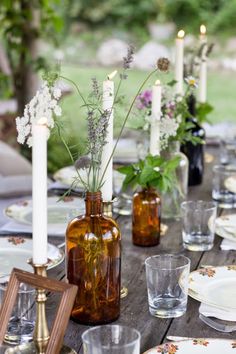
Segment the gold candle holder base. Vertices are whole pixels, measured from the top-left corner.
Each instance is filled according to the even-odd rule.
[[[30,342],[30,343],[21,344],[12,348],[8,348],[5,353],[6,354],[20,354],[18,353],[27,354],[37,354],[39,353],[35,346],[34,342]],[[60,351],[60,354],[76,354],[78,353],[74,350],[68,347],[63,345],[63,346]]]
[[[5,352],[5,354],[17,354],[21,353],[28,354],[45,354],[50,336],[47,324],[46,315],[46,304],[47,298],[45,289],[38,287],[40,288],[36,288],[36,319],[34,333],[33,337],[33,341],[31,342],[20,344],[16,346],[8,348]],[[47,277],[47,268],[48,264],[38,265],[33,263],[32,259],[28,260],[28,262],[33,268],[35,274],[45,277]],[[60,351],[60,354],[77,354],[75,350],[67,346],[63,345]]]

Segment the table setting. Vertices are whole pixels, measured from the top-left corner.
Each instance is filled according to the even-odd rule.
[[[32,99],[25,107],[24,116],[16,118],[18,141],[28,149],[32,148],[32,196],[27,186],[20,191],[11,187],[1,200],[0,241],[0,353],[28,353],[51,354],[65,353],[92,354],[145,354],[230,353],[236,350],[236,266],[235,262],[236,238],[236,166],[230,158],[218,161],[220,146],[205,146],[205,132],[197,118],[196,105],[207,105],[207,64],[210,51],[205,25],[200,27],[200,50],[194,60],[198,80],[194,78],[192,65],[184,74],[184,48],[185,32],[181,29],[176,35],[175,50],[174,82],[165,83],[165,76],[171,65],[167,58],[157,58],[157,64],[137,90],[125,117],[119,133],[114,140],[113,124],[116,113],[115,107],[120,88],[133,61],[134,49],[130,46],[124,59],[122,72],[112,71],[101,84],[92,78],[92,94],[86,99],[76,82],[69,79],[76,89],[86,111],[88,136],[86,153],[74,157],[57,121],[63,115],[59,100],[61,93],[55,84],[61,73],[48,77]],[[71,161],[71,165],[58,170],[48,180],[47,165],[47,141],[55,126]],[[121,136],[133,108],[143,112],[143,128],[142,155],[138,149],[140,142]],[[151,90],[144,85],[150,80]]]

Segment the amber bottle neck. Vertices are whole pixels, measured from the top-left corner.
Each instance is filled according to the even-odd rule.
[[[86,192],[85,200],[86,210],[86,215],[90,216],[101,215],[102,213],[102,197],[101,192]]]

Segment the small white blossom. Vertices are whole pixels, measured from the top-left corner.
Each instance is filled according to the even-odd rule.
[[[181,95],[179,95],[176,97],[176,101],[179,103],[182,102],[183,99]]]
[[[24,116],[16,118],[16,127],[18,132],[18,136],[17,140],[20,144],[24,144],[26,142],[28,146],[32,147],[32,126],[35,124],[44,116],[47,120],[47,124],[48,130],[47,134],[49,139],[50,133],[50,129],[54,128],[54,120],[53,115],[59,117],[62,113],[61,109],[58,104],[58,101],[61,95],[61,90],[57,88],[53,87],[53,88],[49,87],[47,82],[44,82],[41,88],[37,91],[35,95],[32,99],[25,107],[24,112]]]
[[[182,120],[182,117],[180,113],[178,116],[177,114],[176,121],[179,125],[180,124]]]
[[[155,170],[157,172],[161,171],[159,170],[161,169],[157,166],[158,167],[154,167],[153,170]]]
[[[174,119],[166,115],[166,116],[161,119],[160,124],[160,137],[162,148],[164,148],[168,145],[168,141],[170,137],[172,137],[176,136],[177,130],[179,126],[178,122]]]
[[[62,94],[60,89],[59,88],[55,88],[53,91],[53,94],[54,98],[58,100],[61,96],[61,94]]]
[[[189,77],[185,78],[186,83],[190,86],[193,87],[197,88],[198,86],[196,79],[192,76],[187,76]]]

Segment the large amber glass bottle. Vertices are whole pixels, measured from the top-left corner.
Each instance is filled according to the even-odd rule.
[[[67,228],[66,235],[67,257],[67,277],[69,282],[78,286],[78,291],[71,316],[74,320],[80,323],[92,325],[103,324],[111,322],[117,319],[120,313],[120,286],[121,264],[121,235],[117,223],[111,218],[105,217],[102,213],[102,201],[100,192],[93,193],[87,192],[85,200],[86,206],[86,211],[85,215],[77,217],[70,222]]]
[[[154,246],[159,244],[160,240],[161,209],[161,203],[160,198],[156,190],[151,188],[148,188],[134,194],[133,201],[132,233],[133,243],[139,246]]]

